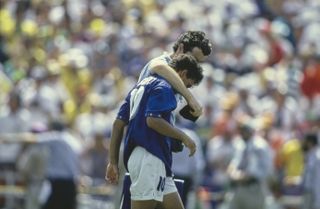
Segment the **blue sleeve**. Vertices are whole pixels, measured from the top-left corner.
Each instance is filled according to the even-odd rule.
[[[122,105],[121,105],[117,115],[117,119],[119,119],[125,122],[126,123],[128,123],[130,114],[130,93],[129,93]]]
[[[167,87],[161,86],[156,88],[150,93],[150,94],[149,98],[148,98],[145,116],[158,117],[162,117],[163,114],[169,113],[173,111],[177,106],[176,98],[172,89]]]

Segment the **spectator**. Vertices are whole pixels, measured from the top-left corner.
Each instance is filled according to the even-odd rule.
[[[270,148],[264,139],[256,136],[252,125],[249,121],[240,121],[239,126],[240,142],[242,143],[242,147],[236,151],[234,158],[232,160],[228,169],[228,173],[230,177],[232,188],[231,190],[233,195],[230,201],[230,209],[235,209],[233,208],[242,209],[240,208],[248,209],[265,208],[267,195],[266,190],[266,184],[273,171],[272,164],[272,157]],[[256,198],[252,198],[253,195]]]
[[[303,179],[304,179],[303,183],[304,191],[305,191],[304,196],[304,202],[303,200],[304,205],[303,208],[308,209],[316,209],[320,208],[320,189],[318,185],[319,185],[320,166],[320,150],[318,144],[318,139],[316,135],[312,133],[310,133],[305,135],[305,137],[303,141],[303,148],[305,152],[306,163],[304,171]]]
[[[48,162],[46,172],[46,177],[50,182],[51,193],[49,194],[48,198],[43,207],[43,209],[58,209],[65,208],[76,209],[77,205],[77,183],[79,176],[79,164],[78,160],[79,148],[79,141],[71,136],[65,129],[66,128],[61,122],[55,121],[50,124],[48,132],[37,135],[37,141],[49,150]]]
[[[109,152],[108,147],[108,142],[106,139],[105,133],[97,131],[94,135],[94,138],[92,143],[90,143],[88,148],[83,151],[81,159],[81,163],[84,175],[89,176],[92,181],[92,185],[100,185],[104,183],[104,180],[106,171],[105,166],[100,166],[108,163],[108,154]]]
[[[184,180],[183,194],[182,194],[181,198],[184,204],[185,208],[193,208],[195,203],[188,202],[188,197],[193,194],[191,193],[196,191],[196,189],[201,182],[203,172],[205,164],[204,157],[202,150],[202,145],[200,139],[195,132],[189,129],[184,128],[180,129],[188,135],[194,140],[196,145],[198,149],[194,156],[193,156],[188,159],[188,151],[185,147],[181,152],[173,153],[173,159],[172,170],[175,175],[175,178]],[[187,163],[185,159],[187,159]]]
[[[235,124],[232,124],[232,121],[226,121],[223,125],[224,131],[218,134],[208,141],[206,154],[207,154],[206,158],[208,163],[208,165],[211,175],[211,181],[209,184],[213,191],[220,194],[220,198],[213,200],[214,204],[218,206],[223,202],[225,194],[229,187],[230,183],[228,174],[227,169],[230,163],[234,156],[236,149],[237,143],[234,139],[235,129]]]

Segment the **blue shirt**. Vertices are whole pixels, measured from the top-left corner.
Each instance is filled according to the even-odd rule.
[[[169,53],[164,53],[164,54],[153,59],[146,64],[142,70],[139,77],[138,82],[138,83],[144,79],[150,76],[152,76],[151,72],[150,65],[152,62],[162,62],[168,65],[169,65],[170,61],[172,61],[172,58],[171,58]],[[182,96],[178,94],[175,95],[177,102],[182,102]],[[172,113],[171,117],[172,121],[175,121],[176,119],[173,113]],[[157,75],[156,73],[155,75]]]
[[[79,174],[79,164],[77,152],[77,148],[72,143],[73,138],[65,132],[51,131],[50,132],[46,132],[38,135],[38,140],[37,138],[38,143],[48,149],[48,162],[47,167],[46,174],[48,178],[59,179],[76,179]]]
[[[235,153],[231,162],[231,164],[239,170],[246,172],[250,176],[255,178],[261,182],[266,182],[267,178],[273,173],[273,155],[270,147],[264,139],[258,136],[251,136],[253,137],[246,142],[242,138],[234,139],[235,147]]]
[[[320,147],[316,147],[309,151],[306,157],[306,161],[303,179],[303,186],[306,194],[308,194],[312,196],[313,197],[309,200],[305,200],[305,202],[309,201],[308,204],[310,204],[313,208],[317,209],[320,208],[320,177],[319,179],[320,173]]]
[[[124,158],[124,163],[127,169],[127,162],[133,150],[136,146],[140,146],[144,148],[149,152],[162,160],[165,165],[167,177],[172,175],[171,168],[172,163],[171,140],[170,138],[160,134],[154,130],[148,127],[146,121],[147,117],[155,117],[162,118],[171,124],[172,124],[171,117],[171,113],[177,106],[177,104],[174,92],[171,86],[166,80],[159,76],[149,76],[137,84],[129,93],[119,110],[117,118],[122,120],[128,123],[128,129],[125,137]]]

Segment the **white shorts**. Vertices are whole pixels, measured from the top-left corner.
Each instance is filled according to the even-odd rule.
[[[131,182],[132,182],[130,187],[131,197],[132,200],[154,200],[162,202],[163,200],[163,196],[177,191],[174,181],[172,177],[166,177],[166,171],[164,163],[158,158],[150,153],[142,147],[138,146],[133,151],[128,161],[128,168],[130,176]]]

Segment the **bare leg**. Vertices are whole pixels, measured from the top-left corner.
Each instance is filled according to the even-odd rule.
[[[182,201],[178,192],[174,192],[163,196],[163,202],[161,203],[159,208],[164,209],[185,209],[183,205]]]
[[[155,209],[157,205],[158,203],[159,205],[159,202],[154,200],[142,200],[144,201],[140,200],[138,201],[134,200],[131,200],[131,209]]]

